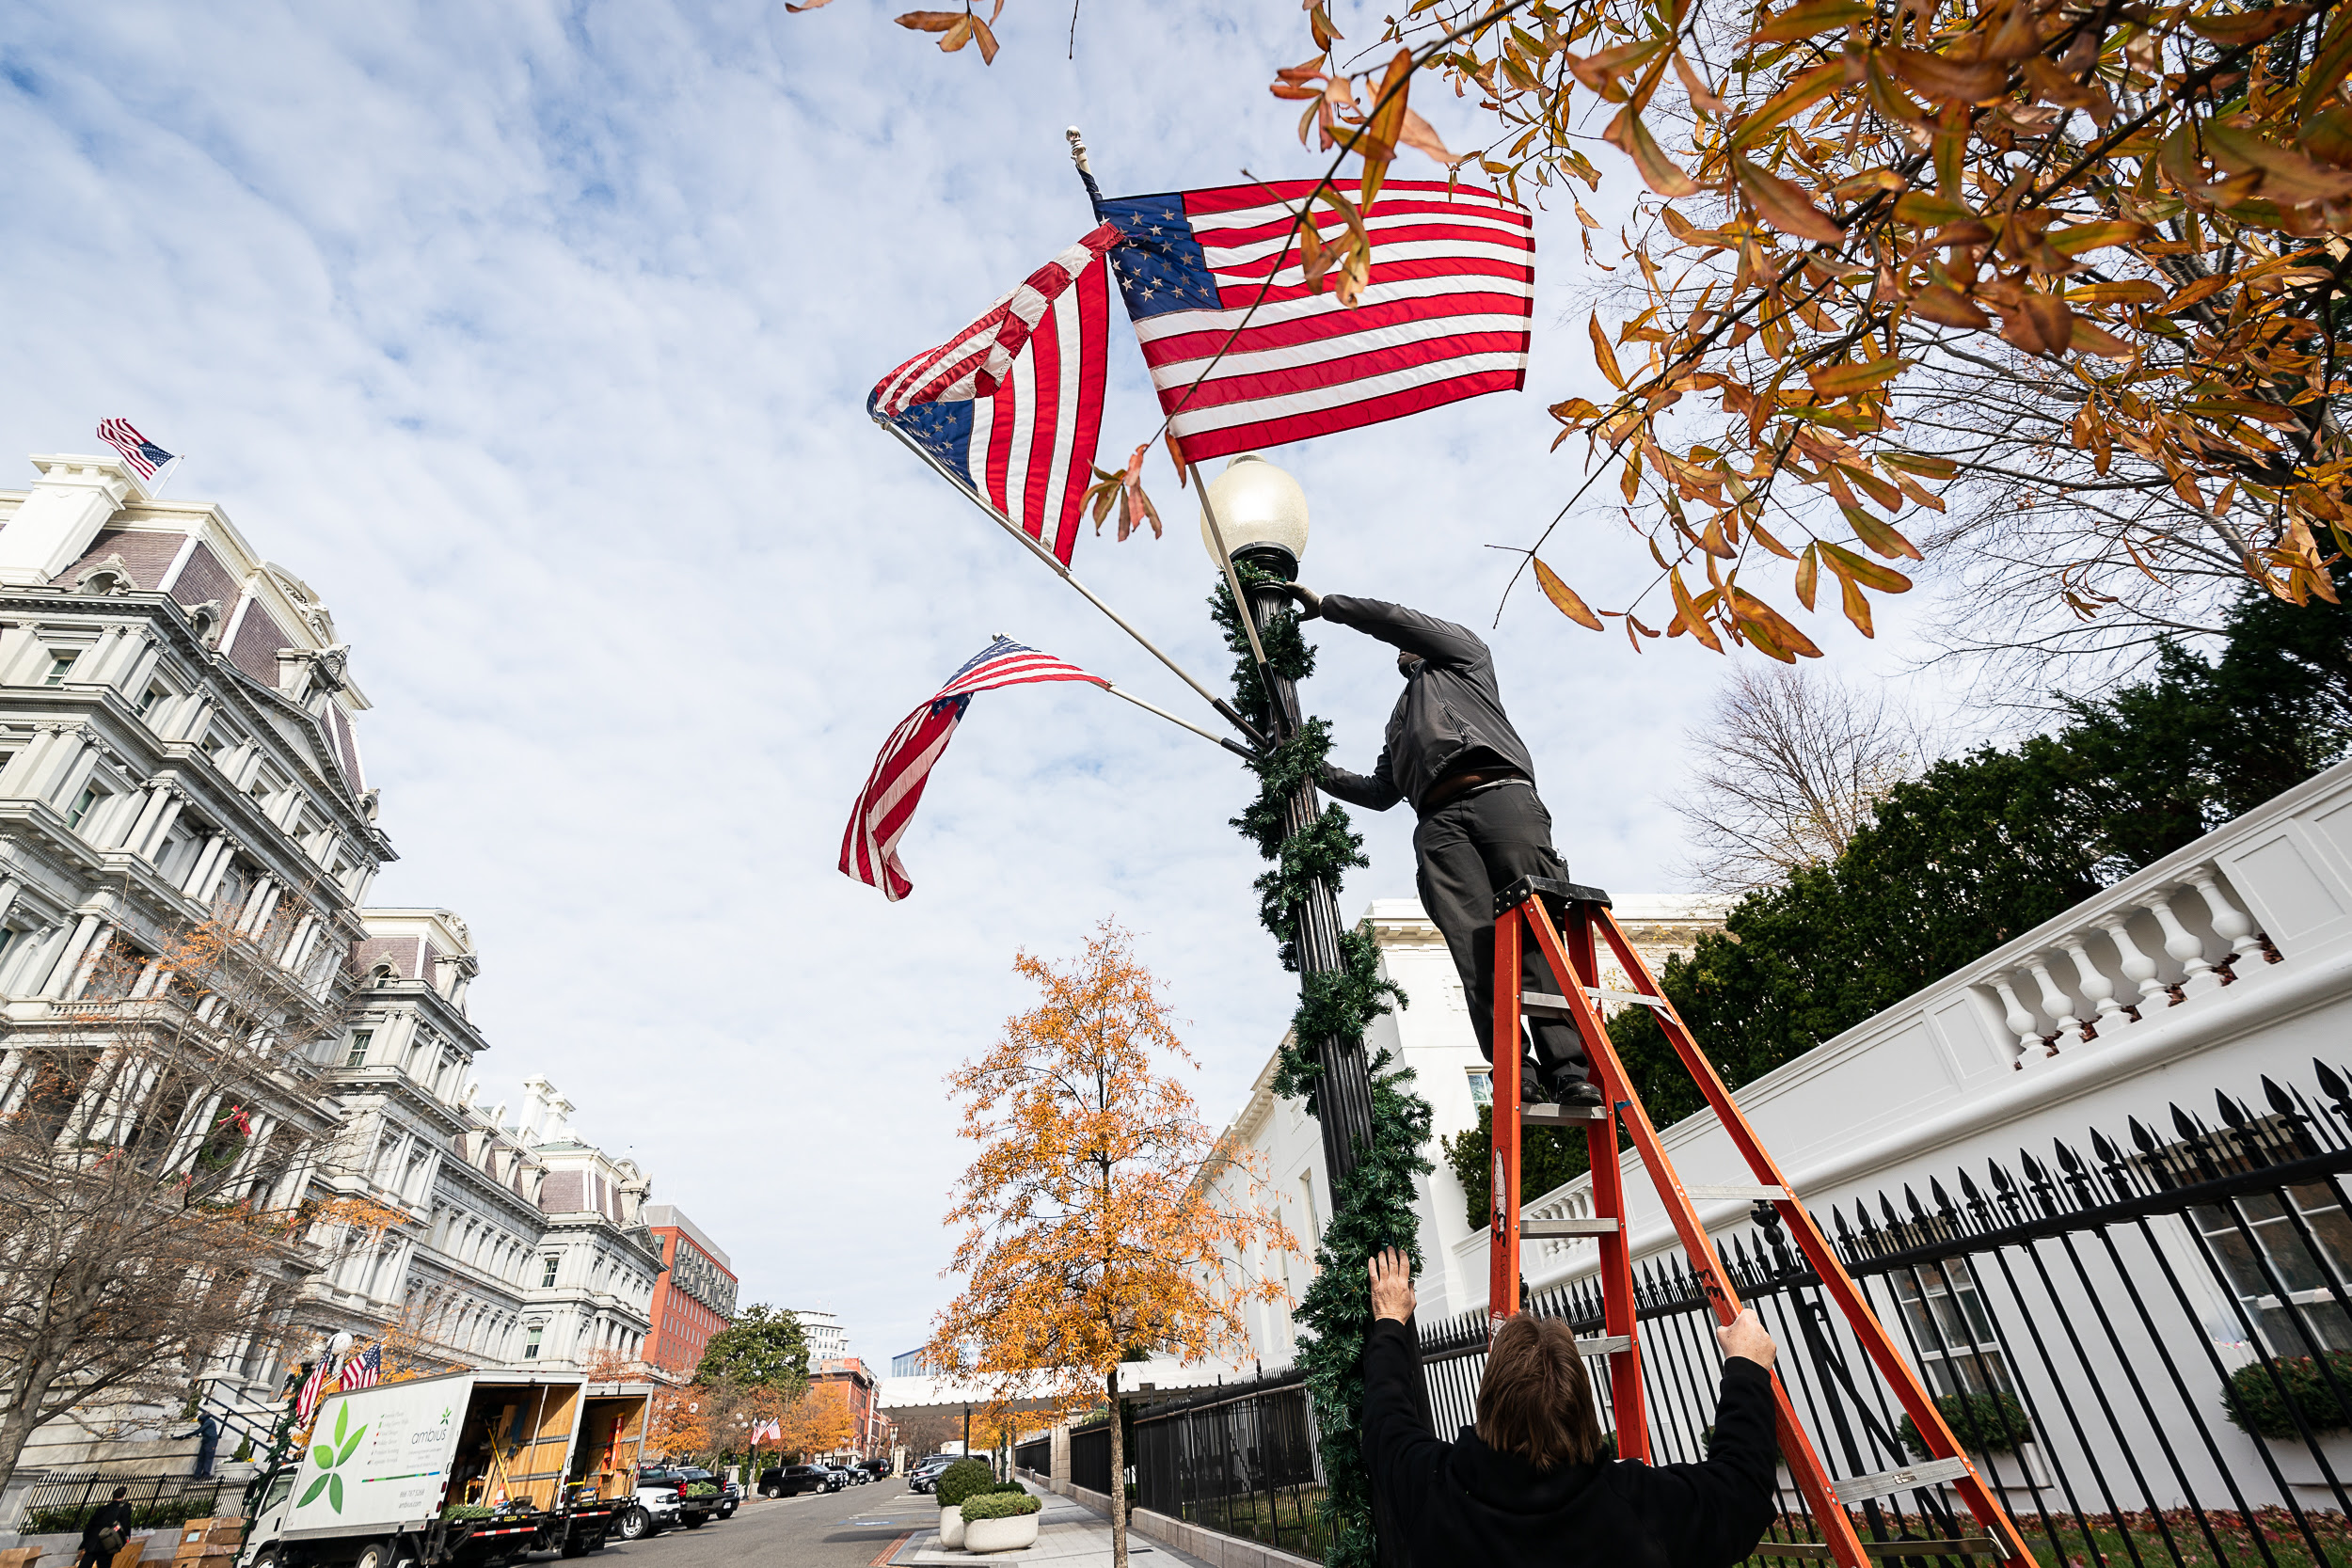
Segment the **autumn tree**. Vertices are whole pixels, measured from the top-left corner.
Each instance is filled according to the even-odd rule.
[[[0,1483],[6,1483],[34,1430],[73,1408],[88,1422],[108,1406],[181,1401],[209,1372],[275,1361],[302,1281],[321,1265],[311,1235],[344,1225],[381,1240],[387,1218],[369,1205],[306,1205],[303,1194],[333,1116],[310,1089],[315,1048],[341,1035],[346,983],[339,971],[286,968],[295,934],[274,925],[246,930],[224,916],[175,930],[110,937],[60,989],[68,1000],[17,1004],[0,1064]]]
[[[1872,805],[1894,784],[1927,766],[1925,739],[1883,689],[1860,689],[1807,667],[1748,666],[1734,667],[1716,697],[1708,720],[1686,736],[1695,759],[1685,784],[1671,800],[1694,842],[1691,877],[1711,892],[1742,893],[1781,883],[1796,870],[1835,858],[1867,821]]]
[[[813,1455],[836,1451],[849,1446],[855,1438],[856,1423],[846,1387],[835,1381],[809,1386],[784,1407],[780,1419],[783,1451],[798,1454],[804,1463]]]
[[[1244,1347],[1243,1301],[1281,1299],[1279,1283],[1248,1277],[1237,1264],[1255,1248],[1294,1245],[1279,1218],[1253,1206],[1245,1152],[1213,1138],[1181,1083],[1165,1067],[1192,1060],[1172,1028],[1154,976],[1134,956],[1131,936],[1106,920],[1076,960],[1057,968],[1024,951],[1014,970],[1040,989],[1039,1005],[1009,1019],[998,1041],[948,1078],[965,1111],[961,1135],[978,1145],[946,1220],[964,1228],[952,1265],[965,1286],[937,1319],[926,1354],[943,1375],[976,1381],[993,1400],[976,1424],[993,1431],[1018,1401],[1042,1399],[1058,1418],[1120,1398],[1120,1362],[1145,1350],[1192,1360]],[[1114,1563],[1127,1562],[1125,1510],[1113,1506]],[[1110,1423],[1114,1486],[1126,1466],[1120,1421]]]

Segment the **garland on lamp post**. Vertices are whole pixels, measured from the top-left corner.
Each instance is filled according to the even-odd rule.
[[[1310,717],[1290,729],[1261,676],[1231,592],[1220,582],[1210,605],[1233,654],[1235,704],[1263,734],[1283,737],[1251,762],[1261,791],[1233,823],[1273,866],[1256,880],[1262,921],[1279,942],[1283,966],[1300,974],[1301,991],[1290,1038],[1279,1051],[1275,1093],[1305,1098],[1310,1114],[1324,1118],[1318,1096],[1326,1043],[1357,1051],[1373,1019],[1407,1001],[1400,988],[1378,975],[1377,951],[1367,925],[1338,931],[1338,966],[1314,963],[1303,938],[1311,905],[1332,900],[1344,870],[1369,864],[1344,810],[1334,802],[1314,810],[1316,785],[1331,742],[1327,721]],[[1370,1136],[1339,1150],[1326,1130],[1332,1213],[1316,1245],[1317,1272],[1295,1316],[1307,1327],[1297,1354],[1316,1419],[1327,1488],[1321,1506],[1327,1568],[1368,1568],[1377,1558],[1369,1481],[1360,1446],[1363,1388],[1359,1356],[1372,1321],[1365,1272],[1372,1254],[1388,1246],[1405,1249],[1420,1266],[1414,1178],[1434,1168],[1422,1152],[1432,1133],[1432,1107],[1409,1087],[1412,1075],[1383,1050],[1370,1063]],[[1295,682],[1311,674],[1315,659],[1294,613],[1284,609],[1260,617],[1259,628],[1269,672],[1277,681]],[[1279,581],[1279,575],[1236,562],[1244,584]]]

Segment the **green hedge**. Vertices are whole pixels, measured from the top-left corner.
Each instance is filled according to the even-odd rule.
[[[1015,1495],[996,1490],[972,1496],[961,1504],[961,1514],[967,1524],[979,1520],[1023,1516],[1039,1513],[1042,1505],[1040,1499],[1024,1492]]]
[[[685,1491],[688,1497],[707,1497],[720,1495],[721,1488],[718,1484],[708,1481],[691,1482]]]
[[[486,1519],[494,1516],[494,1511],[487,1506],[477,1504],[457,1504],[446,1508],[442,1516],[445,1521],[458,1522]]]
[[[937,1479],[935,1495],[942,1509],[956,1507],[967,1499],[990,1491],[996,1483],[995,1477],[988,1465],[977,1459],[964,1458],[948,1466]]]
[[[2006,1392],[1994,1394],[1953,1395],[1936,1398],[1935,1406],[1964,1449],[1973,1452],[2009,1452],[2032,1437],[2031,1424],[2015,1395]],[[1923,1460],[1931,1457],[1931,1450],[1913,1420],[1906,1415],[1899,1432],[1904,1446],[1916,1457]]]
[[[176,1497],[133,1505],[131,1527],[135,1529],[176,1526],[193,1518],[213,1517],[222,1510],[218,1499],[210,1495]],[[83,1505],[29,1510],[20,1528],[24,1534],[79,1532],[104,1502],[103,1498]]]
[[[1017,1481],[1004,1481],[996,1483],[990,1489],[991,1493],[1020,1496],[1028,1496],[1025,1488]]]
[[[2297,1438],[2300,1434],[2288,1406],[2263,1364],[2259,1360],[2231,1374],[2223,1412],[2237,1428],[2269,1438]],[[2306,1425],[2314,1433],[2343,1429],[2352,1424],[2312,1356],[2276,1358],[2278,1375]],[[2328,1366],[2339,1384],[2352,1390],[2352,1351],[2329,1352]]]

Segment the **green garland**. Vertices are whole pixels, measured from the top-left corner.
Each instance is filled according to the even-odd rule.
[[[1414,1180],[1434,1168],[1422,1152],[1432,1134],[1432,1107],[1409,1088],[1412,1074],[1383,1050],[1371,1061],[1373,1141],[1359,1148],[1356,1169],[1343,1182],[1334,1178],[1331,1217],[1316,1246],[1317,1272],[1295,1316],[1304,1328],[1298,1359],[1314,1410],[1327,1484],[1320,1513],[1327,1568],[1369,1568],[1375,1559],[1368,1475],[1363,1462],[1361,1349],[1372,1321],[1365,1271],[1371,1256],[1387,1247],[1403,1248],[1420,1267]],[[1299,784],[1318,782],[1331,742],[1326,721],[1308,718],[1297,734],[1253,760],[1261,792],[1233,823],[1274,866],[1257,879],[1262,921],[1278,941],[1284,968],[1301,972],[1297,920],[1310,884],[1319,879],[1336,890],[1345,870],[1369,864],[1343,808],[1331,803],[1304,831],[1286,832],[1286,809]],[[1375,1018],[1406,1003],[1402,990],[1379,976],[1377,949],[1366,926],[1341,934],[1342,968],[1334,974],[1304,974],[1290,1042],[1281,1049],[1274,1088],[1282,1097],[1304,1097],[1311,1115],[1320,1115],[1314,1088],[1323,1069],[1315,1049],[1327,1037],[1360,1039]],[[1235,657],[1235,704],[1263,734],[1277,732],[1272,708],[1230,591],[1220,582],[1211,607]],[[1261,636],[1269,666],[1278,676],[1298,681],[1311,674],[1315,657],[1292,613],[1278,615]],[[1241,565],[1246,583],[1270,575]]]

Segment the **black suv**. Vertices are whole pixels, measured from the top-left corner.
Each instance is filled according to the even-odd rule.
[[[764,1469],[759,1478],[758,1488],[761,1495],[770,1498],[798,1496],[809,1492],[827,1492],[836,1488],[831,1470],[807,1464]]]

